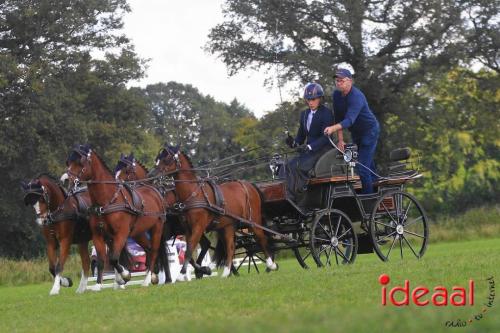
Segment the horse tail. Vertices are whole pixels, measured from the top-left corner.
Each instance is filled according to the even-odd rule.
[[[165,273],[165,283],[169,283],[172,282],[171,274],[170,271],[168,254],[167,245],[169,230],[171,228],[167,228],[167,230],[164,228],[161,239],[160,246],[158,254],[157,267],[158,265],[159,270],[163,270]]]
[[[214,260],[215,262],[217,267],[221,267],[225,265],[226,259],[226,248],[225,243],[224,236],[222,232],[218,232],[217,235],[217,243],[214,250]]]

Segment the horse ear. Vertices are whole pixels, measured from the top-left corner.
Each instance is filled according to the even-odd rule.
[[[28,184],[23,180],[19,182],[21,183],[20,184],[23,190],[26,190],[28,186]]]
[[[120,155],[120,159],[123,159],[124,158],[124,154],[122,152]]]
[[[134,155],[132,151],[129,156],[130,156],[131,159],[135,158],[134,157]]]
[[[177,144],[175,147],[176,152],[179,152],[180,146],[180,144]]]

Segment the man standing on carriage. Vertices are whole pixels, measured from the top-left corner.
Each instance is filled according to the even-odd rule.
[[[362,193],[365,194],[373,193],[373,183],[376,179],[374,157],[380,130],[379,124],[375,116],[370,109],[365,96],[357,87],[353,86],[352,74],[349,70],[340,68],[336,70],[335,79],[335,83],[337,88],[333,93],[333,106],[336,124],[325,129],[324,132],[327,136],[338,131],[339,141],[339,149],[344,150],[342,130],[347,127],[351,133],[353,142],[358,146],[358,162],[362,165],[356,167],[362,183]]]
[[[333,118],[332,111],[323,105],[324,97],[324,91],[320,84],[314,83],[309,83],[305,86],[304,93],[304,98],[309,108],[301,112],[299,129],[295,138],[289,135],[289,133],[285,143],[292,148],[298,147],[300,155],[289,161],[286,167],[287,189],[289,199],[295,200],[296,195],[305,191],[307,181],[309,177],[309,171],[314,168],[316,162],[324,152],[331,148],[328,138],[323,133],[328,126],[333,125]]]

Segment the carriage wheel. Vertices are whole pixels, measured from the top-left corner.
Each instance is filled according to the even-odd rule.
[[[412,257],[421,258],[425,252],[427,246],[428,234],[427,218],[421,206],[415,197],[408,193],[399,191],[392,191],[384,194],[377,202],[372,213],[370,223],[370,235],[372,239],[375,252],[383,261],[388,261],[391,255],[398,256],[402,259],[406,257]]]
[[[315,259],[319,266],[330,266],[333,264],[345,264],[354,262],[357,254],[357,236],[353,228],[350,218],[344,212],[334,209],[325,209],[317,214],[314,220],[310,237],[310,248]]]
[[[293,247],[292,250],[297,260],[303,269],[308,269],[313,266],[321,266],[320,262],[318,263],[312,253],[310,245],[310,236],[311,234],[309,230],[304,230],[304,232],[298,232],[293,234],[293,238],[297,241],[298,245],[297,247]]]

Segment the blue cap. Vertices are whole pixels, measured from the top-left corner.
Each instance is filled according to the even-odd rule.
[[[347,78],[352,79],[352,75],[350,71],[346,69],[340,68],[338,68],[336,72],[335,77],[342,78]]]

